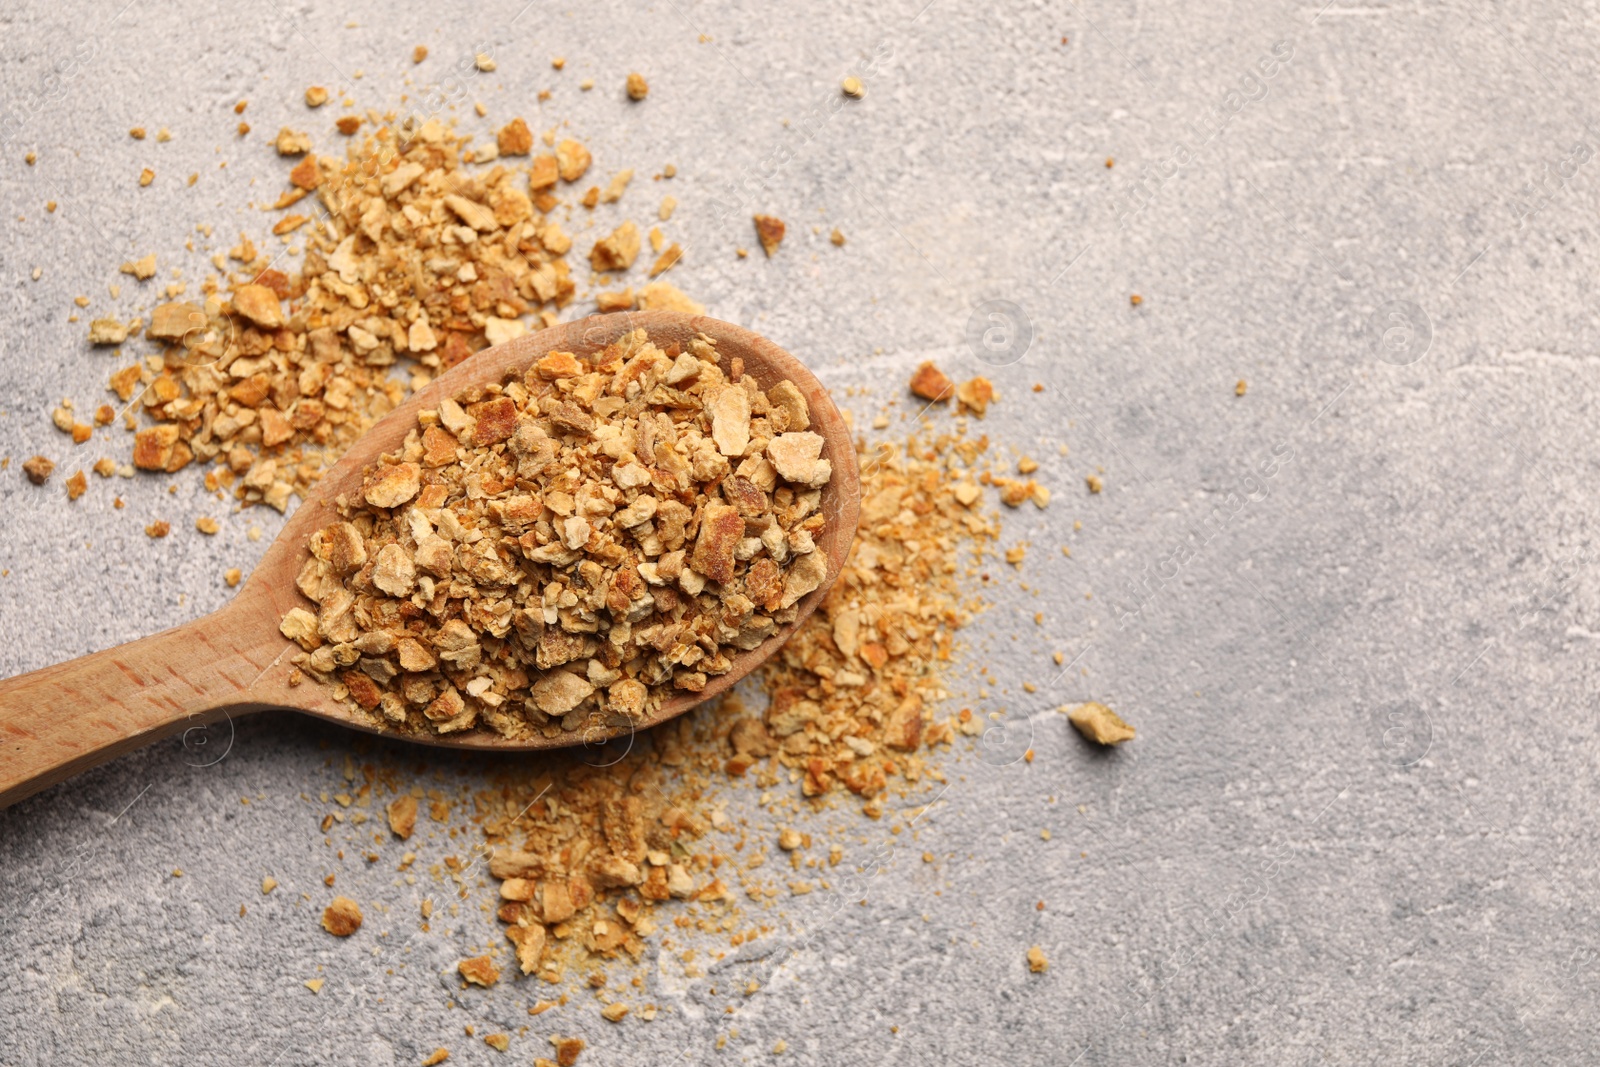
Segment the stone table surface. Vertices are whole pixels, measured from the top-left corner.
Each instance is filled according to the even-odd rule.
[[[310,127],[326,151],[337,106],[307,114],[304,87],[330,85],[367,108],[420,108],[480,132],[521,113],[538,129],[566,121],[606,170],[636,167],[634,212],[654,208],[659,168],[674,162],[681,285],[718,316],[763,331],[813,366],[865,425],[922,359],[995,380],[1004,401],[982,426],[1003,456],[1038,455],[1055,502],[1006,514],[1004,543],[1031,545],[1019,575],[1002,564],[955,667],[955,686],[1008,725],[947,760],[948,786],[873,824],[847,808],[821,815],[873,869],[860,904],[825,893],[775,904],[773,938],[694,979],[649,960],[656,1021],[603,1022],[585,998],[534,1019],[525,983],[460,995],[447,969],[499,934],[475,905],[417,932],[417,886],[384,861],[336,860],[317,828],[349,756],[411,767],[417,751],[356,740],[289,715],[247,719],[131,754],[0,814],[0,1063],[415,1063],[442,1045],[461,1063],[503,1062],[465,1029],[526,1028],[504,1062],[529,1063],[556,1031],[586,1036],[585,1063],[1462,1064],[1592,1062],[1600,1028],[1594,806],[1600,577],[1590,523],[1600,512],[1600,251],[1593,95],[1600,27],[1579,9],[1525,4],[893,2],[806,10],[754,3],[491,0],[461,8],[313,0],[251,5],[17,0],[0,13],[0,424],[0,675],[28,671],[193,619],[225,603],[224,568],[252,566],[282,521],[275,513],[228,514],[215,538],[194,535],[193,519],[218,507],[191,475],[100,483],[69,506],[61,480],[98,454],[126,454],[121,430],[72,451],[47,417],[64,396],[92,408],[116,359],[83,343],[88,316],[149,306],[117,264],[151,251],[194,284],[241,230],[260,236],[283,170],[266,141],[279,126]],[[1138,740],[1109,753],[1089,749],[1055,707],[1104,700],[1139,728]],[[316,927],[327,873],[367,905],[374,937],[335,942]],[[790,222],[779,256],[736,259],[755,210]],[[421,866],[471,845],[438,827],[416,841]],[[487,769],[429,754],[430,774],[456,789]],[[63,467],[45,490],[26,484],[17,464],[41,451]],[[636,106],[621,91],[633,69],[653,88]],[[729,796],[730,812],[761,818],[748,789]],[[1028,946],[1042,946],[1050,969],[1029,973]],[[864,99],[840,97],[848,74],[864,79]]]

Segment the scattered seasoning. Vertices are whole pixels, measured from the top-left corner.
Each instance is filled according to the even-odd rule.
[[[486,866],[500,883],[500,913],[523,972],[553,980],[577,958],[642,957],[653,909],[672,901],[698,901],[703,908],[728,899],[729,885],[697,855],[712,850],[707,835],[718,816],[700,803],[710,778],[754,778],[763,789],[787,780],[805,797],[853,796],[868,815],[881,814],[884,794],[922,778],[926,751],[951,740],[959,726],[930,716],[933,705],[948,696],[943,678],[955,633],[971,614],[960,550],[990,544],[998,531],[993,519],[955,494],[987,449],[987,440],[944,433],[908,440],[903,447],[861,445],[862,524],[850,558],[830,596],[755,675],[771,699],[764,713],[752,713],[731,693],[651,732],[649,745],[634,745],[602,775],[570,753],[551,753],[537,775],[513,775],[482,794],[497,814],[482,824],[492,850]],[[798,858],[806,837],[791,826],[777,838],[780,850]],[[981,733],[982,723],[970,714],[958,729]],[[831,865],[843,858],[837,846],[828,853]]]
[[[1066,711],[1070,722],[1085,738],[1099,745],[1114,745],[1133,739],[1136,731],[1108,707],[1100,703],[1088,702],[1069,708],[1057,709]]]
[[[731,382],[711,341],[696,337],[684,352],[665,352],[637,329],[585,362],[566,352],[550,352],[521,374],[426,410],[402,450],[367,471],[361,500],[343,502],[340,520],[315,534],[297,586],[320,610],[293,608],[279,628],[305,650],[293,661],[373,720],[422,732],[450,733],[482,725],[506,737],[557,736],[586,727],[624,727],[652,714],[673,689],[696,692],[733,666],[728,653],[755,648],[797,615],[797,603],[821,584],[828,564],[814,543],[824,526],[820,493],[833,474],[799,388],[785,380],[763,392],[749,375]],[[439,606],[416,618],[403,611],[415,594]],[[693,510],[680,498],[706,501]]]
[[[347,937],[355,933],[362,924],[363,919],[358,903],[345,896],[337,896],[326,906],[321,919],[321,925],[329,933],[338,937]]]
[[[756,214],[753,218],[759,241],[767,257],[773,256],[784,239],[786,227],[783,221],[771,215]]]
[[[546,323],[574,297],[575,287],[563,258],[572,241],[556,223],[542,219],[511,169],[498,170],[457,191],[465,141],[433,121],[383,129],[350,152],[353,170],[391,160],[382,180],[372,184],[349,182],[342,162],[308,153],[289,173],[289,188],[298,195],[317,194],[328,216],[308,237],[302,273],[281,273],[271,253],[244,239],[228,255],[240,267],[232,293],[158,305],[144,334],[164,350],[164,364],[135,363],[115,373],[110,386],[125,403],[142,394],[141,410],[155,422],[135,435],[135,467],[172,473],[197,460],[220,464],[241,504],[265,504],[281,510],[377,418],[403,400],[406,384],[388,376],[395,359],[403,355],[416,362],[423,382],[500,336],[525,328],[520,320],[499,315],[538,313]],[[409,211],[425,221],[404,231],[385,230],[384,240],[362,255],[364,284],[354,284],[361,218],[377,210],[396,218]],[[573,172],[587,168],[590,156],[578,142],[563,142],[556,153]],[[249,376],[218,377],[213,368],[242,360],[255,361]],[[371,300],[367,284],[405,295],[392,307]],[[140,279],[155,275],[153,254],[123,267]],[[447,230],[470,225],[479,238],[469,243],[442,240]],[[290,318],[282,307],[285,299],[295,300],[305,313]],[[508,241],[518,250],[515,260],[500,254]]]

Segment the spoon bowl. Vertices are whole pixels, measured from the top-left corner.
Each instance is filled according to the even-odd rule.
[[[502,751],[529,751],[597,743],[663,722],[727,690],[778,649],[819,604],[840,572],[858,524],[860,485],[851,430],[819,381],[793,356],[758,334],[713,318],[668,310],[601,315],[541,330],[477,353],[420,390],[375,424],[330,468],[292,515],[231,603],[211,615],[137,641],[0,682],[0,808],[115,756],[181,730],[192,729],[227,716],[276,709],[294,710],[364,731],[442,747]],[[823,583],[797,603],[798,615],[753,650],[728,650],[733,668],[711,679],[701,692],[674,694],[638,724],[509,738],[482,727],[447,735],[386,730],[357,715],[327,687],[300,676],[292,662],[300,648],[279,632],[279,622],[290,609],[308,605],[295,584],[313,533],[339,518],[337,497],[359,492],[364,470],[398,448],[418,423],[418,413],[477,385],[501,382],[509,372],[519,372],[550,351],[568,351],[583,359],[641,327],[657,345],[686,344],[700,333],[712,338],[724,367],[736,356],[764,391],[787,379],[803,393],[833,473],[820,498],[826,522],[815,543],[828,563]]]

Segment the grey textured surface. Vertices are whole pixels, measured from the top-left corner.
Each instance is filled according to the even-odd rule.
[[[1037,333],[1016,363],[988,368],[1006,400],[986,427],[998,443],[1041,456],[1056,503],[1007,515],[1006,543],[1032,543],[1020,577],[996,567],[994,606],[970,631],[960,674],[1010,716],[1007,743],[957,757],[938,803],[907,832],[834,814],[852,864],[884,860],[860,907],[823,893],[775,908],[777,953],[686,982],[664,964],[650,979],[659,1019],[604,1024],[586,999],[530,1020],[526,984],[453,998],[439,971],[499,934],[475,905],[417,936],[415,887],[384,861],[336,860],[316,829],[353,740],[288,716],[242,721],[206,746],[167,741],[0,813],[0,1062],[415,1062],[441,1044],[467,1064],[497,1057],[461,1029],[530,1026],[510,1055],[525,1064],[557,1030],[588,1036],[587,1064],[765,1060],[781,1038],[795,1063],[1589,1063],[1600,1032],[1593,789],[1600,744],[1592,721],[1600,595],[1594,544],[1600,361],[1591,99],[1600,35],[1589,16],[1553,5],[1085,4],[1000,4],[979,14],[947,0],[785,11],[754,3],[474,4],[471,15],[366,3],[218,6],[22,1],[0,12],[0,452],[14,463],[0,478],[0,673],[29,670],[191,619],[224,602],[220,573],[261,553],[238,514],[211,540],[191,533],[209,503],[191,474],[92,487],[69,508],[61,477],[127,444],[119,431],[71,452],[46,417],[62,396],[98,404],[112,357],[85,347],[71,298],[90,295],[92,313],[142,306],[118,262],[151,251],[196,281],[205,261],[181,248],[198,222],[217,227],[201,254],[261,230],[281,169],[264,140],[286,123],[329,138],[333,108],[308,117],[298,98],[308,83],[343,87],[368,107],[442,95],[474,129],[523,113],[537,129],[567,119],[606,170],[677,163],[682,285],[717,313],[786,344],[867,416],[929,355],[965,375],[986,368],[965,334],[983,300],[1013,301]],[[1088,751],[1051,707],[1092,695],[1122,710],[1140,738],[1111,755]],[[361,937],[336,943],[315,928],[326,872],[370,907]],[[792,235],[776,260],[735,260],[752,207],[787,218]],[[15,463],[40,450],[62,463],[47,491],[25,485]],[[417,845],[425,863],[468,846],[437,829]],[[867,70],[868,97],[836,109],[839,78]],[[485,769],[426,756],[452,788]],[[631,68],[653,84],[643,106],[620,99]],[[416,751],[383,746],[357,757],[413,767]],[[463,73],[460,60],[488,45],[499,70]],[[172,143],[129,140],[132,125],[172,128]],[[240,142],[230,104],[244,97],[255,133]],[[1052,966],[1030,976],[1022,953],[1037,942]],[[728,810],[769,826],[745,791]],[[176,531],[160,543],[141,533],[158,516]],[[1082,476],[1101,469],[1107,490],[1090,498]],[[621,205],[642,216],[660,185]],[[1077,658],[1058,681],[1050,651]],[[1026,737],[1037,760],[1010,762]]]

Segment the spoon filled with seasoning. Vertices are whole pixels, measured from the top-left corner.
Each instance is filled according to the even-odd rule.
[[[220,611],[151,637],[0,682],[0,807],[133,748],[241,713],[287,708],[364,731],[440,746],[501,751],[529,751],[600,742],[659,724],[730,688],[776,650],[819,603],[842,568],[858,522],[860,485],[850,428],[816,378],[788,352],[748,330],[704,316],[661,310],[598,316],[545,329],[484,350],[440,376],[373,425],[311,489],[233,600]]]

